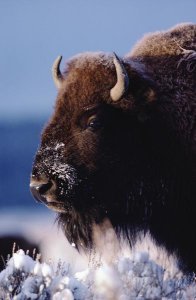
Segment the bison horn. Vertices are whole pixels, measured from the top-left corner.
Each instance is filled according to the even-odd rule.
[[[63,76],[60,70],[60,65],[62,58],[62,56],[58,56],[54,62],[52,69],[52,73],[54,82],[57,88],[59,89],[61,87],[63,79]]]
[[[110,96],[113,101],[117,101],[120,100],[127,90],[129,85],[129,78],[124,66],[122,62],[118,56],[114,53],[113,61],[116,69],[117,79],[117,81],[115,85],[110,91]]]

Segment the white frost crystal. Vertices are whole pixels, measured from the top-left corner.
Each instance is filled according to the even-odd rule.
[[[53,275],[53,271],[51,267],[52,266],[47,265],[49,264],[43,263],[42,266],[42,273],[44,277],[48,277],[46,276],[51,277]]]
[[[23,250],[19,250],[17,253],[14,253],[12,259],[10,260],[10,264],[12,264],[12,260],[16,269],[23,269],[23,271],[27,272],[31,272],[34,267],[35,263],[32,258],[26,255],[25,254]]]

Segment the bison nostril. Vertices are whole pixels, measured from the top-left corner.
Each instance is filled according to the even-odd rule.
[[[32,182],[30,185],[30,189],[32,194],[35,199],[41,202],[47,202],[47,200],[45,196],[44,198],[44,194],[52,188],[53,184],[51,181],[49,181],[46,183]]]
[[[41,184],[42,185],[38,186],[38,190],[41,195],[45,194],[52,186],[53,185],[51,181],[47,182],[49,183]]]

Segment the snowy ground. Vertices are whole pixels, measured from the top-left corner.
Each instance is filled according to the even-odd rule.
[[[147,252],[137,252],[130,256],[123,256],[117,259],[111,264],[102,263],[89,266],[86,270],[73,274],[71,273],[68,265],[61,263],[55,269],[52,263],[48,264],[33,260],[20,249],[9,261],[6,269],[0,273],[0,299],[10,299],[21,300],[33,299],[74,300],[72,299],[83,300],[93,299],[100,300],[124,300],[133,299],[137,300],[154,299],[187,299],[194,300],[196,295],[196,288],[194,283],[190,281],[190,278],[183,276],[179,271],[169,270],[165,270],[162,266],[151,260]]]
[[[79,255],[74,248],[69,245],[61,232],[57,232],[57,228],[54,223],[55,215],[36,211],[29,213],[25,213],[20,210],[17,214],[16,210],[13,215],[8,217],[4,211],[0,216],[0,233],[13,233],[14,229],[36,243],[41,242],[42,262],[41,264],[38,257],[33,259],[20,250],[12,256],[7,265],[6,269],[0,273],[0,300],[9,299],[21,300],[34,299],[44,300],[49,299],[55,300],[66,299],[88,300],[92,299],[97,300],[120,300],[175,299],[191,300],[196,299],[196,288],[194,279],[184,275],[179,271],[175,257],[169,257],[165,251],[155,246],[151,239],[148,235],[140,240],[132,251],[125,243],[120,246],[116,245],[114,234],[112,230],[107,231],[106,235],[102,238],[99,247],[105,251],[99,252],[93,251],[87,256]]]

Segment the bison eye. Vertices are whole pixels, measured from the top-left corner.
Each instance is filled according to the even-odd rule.
[[[93,108],[86,108],[82,115],[81,114],[77,120],[79,127],[84,130],[88,130],[95,131],[103,127],[104,121],[105,119],[103,111],[100,107],[97,107]]]
[[[101,126],[101,122],[97,115],[93,115],[91,116],[87,119],[86,128],[89,128],[93,130],[99,129]]]

